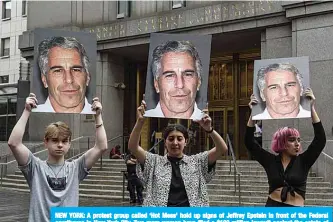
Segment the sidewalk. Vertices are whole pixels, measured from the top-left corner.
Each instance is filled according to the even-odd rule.
[[[0,222],[28,221],[29,201],[29,193],[18,192],[0,188]]]
[[[9,190],[0,188],[0,222],[15,222],[19,221],[21,222],[28,221],[29,203],[29,198],[30,194],[22,192],[14,191]],[[79,206],[129,206],[129,203],[113,202],[109,200],[103,199],[84,198],[80,198]]]

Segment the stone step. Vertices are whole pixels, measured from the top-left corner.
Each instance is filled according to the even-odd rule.
[[[9,182],[2,182],[2,188],[10,188],[25,189],[29,189],[29,187],[27,183],[16,183],[16,184]]]
[[[107,186],[114,187],[122,188],[123,180],[114,180],[86,179],[79,185],[84,187],[92,185],[96,187],[100,186],[107,187]],[[307,191],[309,193],[333,193],[333,188],[331,188],[327,182],[318,183],[316,182],[308,182]],[[208,189],[224,190],[234,192],[234,185],[233,181],[225,181],[222,183],[217,183],[220,181],[213,181],[207,185]],[[252,181],[253,185],[246,183],[241,183],[241,191],[249,191],[253,192],[260,191],[268,191],[268,186],[267,182],[260,186],[259,187],[258,182],[253,182]],[[27,184],[23,176],[18,177],[16,176],[11,178],[3,178],[3,182],[14,184]],[[125,181],[125,189],[127,186],[127,181]],[[236,188],[238,191],[238,186]]]
[[[91,169],[88,177],[93,176],[91,175],[111,176],[117,176],[122,177],[123,174],[120,169],[110,170],[104,170],[94,169],[95,168]],[[254,174],[256,177],[256,179],[267,181],[266,171],[249,171],[247,172],[242,172],[241,177],[241,179],[246,179],[253,178]],[[219,179],[223,176],[230,177],[234,177],[234,173],[232,171],[231,173],[227,170],[216,170],[216,174],[214,178],[216,177]],[[323,177],[316,177],[309,175],[308,180],[309,181],[324,181]],[[15,175],[22,175],[22,171],[17,171],[16,170]]]
[[[122,195],[122,184],[115,185],[97,184],[92,184],[82,183],[80,186],[80,192],[86,192],[86,190],[89,190],[89,193],[102,194],[109,195],[107,194],[113,195],[121,193]],[[267,195],[267,187],[261,191],[249,190],[245,190],[241,189],[241,194],[242,198],[249,197],[253,197],[257,198],[258,196],[265,198]],[[321,192],[318,191],[313,193],[309,190],[309,188],[305,198],[315,199],[313,198],[328,199],[333,199],[333,193]],[[2,186],[5,187],[23,189],[28,189],[28,185],[24,181],[20,180],[4,182],[3,180]],[[218,185],[208,185],[208,191],[210,195],[215,194],[234,194],[234,190],[230,189],[217,189]],[[127,184],[125,184],[125,192],[127,195],[127,189],[126,191]],[[237,190],[236,195],[239,194]]]
[[[104,176],[90,175],[82,182],[85,183],[92,183],[111,184],[122,184],[123,179],[122,176]],[[241,178],[241,186],[245,185],[254,187],[261,186],[266,186],[268,185],[267,180],[248,180]],[[330,184],[329,182],[325,182],[311,181],[311,177],[307,183],[307,188],[315,187],[330,188]],[[211,184],[218,184],[232,186],[234,185],[234,181],[233,177],[229,177],[229,178],[221,180],[217,178],[214,178],[211,182]],[[26,183],[24,177],[21,173],[21,175],[7,175],[6,180],[14,179],[15,180],[21,180],[22,183]]]
[[[109,174],[118,175],[122,175],[122,174],[125,169],[118,169],[120,168],[114,169],[113,170],[110,168],[103,168],[102,170],[94,168],[92,168],[89,174],[104,175],[111,175]],[[262,176],[266,176],[266,172],[263,170],[243,169],[245,170],[240,171],[242,177],[243,176],[258,176],[256,175]],[[216,175],[234,175],[234,171],[233,170],[231,171],[224,169],[216,169]],[[309,177],[315,177],[315,175],[313,175],[309,174]]]
[[[104,199],[117,200],[122,201],[122,196],[112,196],[110,195],[106,196],[94,195],[84,194],[80,194],[80,198],[99,198]],[[210,206],[239,206],[239,205],[238,201],[212,201],[210,200],[209,202]],[[240,204],[244,206],[263,206],[263,204],[261,203],[253,203],[247,202],[249,203],[244,202]],[[127,199],[125,196],[125,200]]]
[[[122,180],[104,180],[96,179],[98,180],[92,179],[88,179],[88,178],[84,180],[81,184],[88,184],[86,185],[94,184],[109,185],[122,186],[123,182]],[[125,187],[127,184],[127,180],[125,180]]]
[[[103,160],[102,167],[126,167],[125,161],[117,162],[104,162]],[[94,164],[93,167],[99,167],[102,165],[100,164],[102,163],[98,162]]]
[[[248,169],[246,168],[260,169],[264,170],[264,169],[261,165],[256,163],[254,164],[250,163],[252,164],[243,164],[237,165],[237,168],[240,169]],[[103,163],[102,166],[103,170],[105,168],[111,168],[111,169],[115,167],[120,168],[126,168],[126,164],[124,163]],[[219,168],[230,169],[230,165],[226,163],[217,163],[216,166],[216,168]],[[94,168],[101,168],[101,167],[100,163],[96,163],[93,167]],[[231,165],[231,168],[234,169],[234,167],[235,166]]]
[[[210,202],[211,206],[238,206],[238,197],[233,195],[210,195]],[[107,194],[103,193],[99,195],[92,191],[94,190],[86,189],[80,189],[80,197],[98,198],[103,199],[122,200],[122,191],[108,192]],[[242,195],[241,200],[241,205],[246,206],[264,206],[264,205],[268,197],[259,197],[247,196],[243,197]],[[311,206],[329,206],[333,205],[333,199],[324,199],[326,200],[319,199],[315,199],[307,198],[304,205]],[[29,192],[29,188],[5,187],[3,188],[6,189],[24,192]],[[128,195],[125,191],[125,199],[128,199]]]
[[[262,191],[242,190],[241,189],[240,195],[243,197],[266,197],[267,199],[268,193],[268,189]],[[333,193],[327,193],[323,192],[321,193],[317,192],[311,193],[312,192],[307,192],[306,195],[306,199],[316,199],[314,198],[324,199],[333,200]],[[235,192],[233,190],[229,190],[215,189],[208,188],[208,194],[209,192],[210,196],[219,195],[234,195],[238,196],[238,192],[237,190],[235,195]]]
[[[117,180],[122,181],[123,176],[121,174],[117,175],[106,176],[102,175],[97,175],[89,174],[87,178],[91,179],[95,179],[110,180]],[[24,177],[21,172],[21,176],[19,173],[15,173],[14,177],[15,176],[16,176],[24,178]],[[13,178],[13,175],[7,175],[7,178]]]
[[[105,195],[101,196],[101,195],[92,194],[80,193],[79,195],[80,199],[81,197],[84,198],[95,198],[106,199],[115,200],[122,201],[122,199],[123,199],[121,195]],[[127,197],[126,197],[125,200],[129,198]]]
[[[209,202],[210,206],[248,206],[260,207],[264,207],[266,203],[266,201],[264,202],[255,203],[253,202],[241,202],[241,204],[239,205],[238,199],[237,201],[212,201],[210,200]],[[325,205],[316,204],[318,205],[309,204],[305,203],[305,206],[308,207],[314,207],[323,206]],[[236,200],[236,198],[234,199]],[[326,206],[328,206],[327,204]]]
[[[105,196],[90,194],[81,194],[80,192],[79,197],[82,198],[87,199],[91,198],[96,199],[94,198],[103,199],[107,199],[119,201],[119,203],[122,203],[122,196],[120,195],[113,196],[111,195],[103,195]],[[5,187],[3,189],[14,191],[22,192],[24,193],[28,193],[30,192],[29,189],[10,188],[9,188]],[[124,200],[128,200],[130,198],[126,196],[125,196]]]
[[[251,179],[253,180],[242,179],[241,177],[241,187],[242,185],[259,186],[264,186],[268,185],[268,182],[264,180],[257,180]],[[307,187],[311,186],[318,187],[330,187],[330,183],[329,182],[325,182],[311,181],[308,180],[307,185]],[[215,178],[213,179],[212,179],[211,183],[216,184],[227,184],[232,185],[234,184],[234,180],[233,178],[222,180],[224,181]],[[236,179],[236,184],[238,184],[237,180]]]
[[[310,199],[306,199],[305,204],[307,205],[332,206],[333,204],[333,199],[324,199],[326,200],[318,199],[312,199],[308,198]],[[260,203],[264,204],[267,200],[267,196],[263,197],[257,196],[241,196],[241,202]],[[210,201],[233,201],[238,200],[238,196],[230,195],[210,195],[209,197]]]
[[[107,176],[114,175],[120,176],[124,173],[120,170],[118,170],[108,171],[91,169],[89,173],[89,175],[105,175]],[[227,170],[216,170],[216,174],[214,175],[218,176],[222,175],[227,176],[234,176],[234,174],[232,171],[231,173]],[[266,178],[266,173],[263,171],[252,171],[251,173],[243,174],[242,172],[241,176],[254,176],[252,175],[265,176]],[[20,172],[16,174],[20,174],[22,172]]]
[[[111,164],[113,165],[109,164],[105,165],[103,163],[102,168],[102,169],[106,168],[107,169],[119,168],[126,169],[126,165],[124,164]],[[102,167],[98,164],[94,164],[92,168],[99,169]]]
[[[85,188],[92,187],[95,189],[107,190],[118,189],[122,189],[123,182],[119,180],[99,180],[85,179],[80,185],[80,187]],[[234,186],[233,181],[227,181],[222,184],[210,182],[207,186],[209,190],[216,190],[216,192],[234,192]],[[333,188],[329,187],[330,186],[324,187],[319,187],[323,183],[319,183],[313,182],[315,183],[308,182],[307,193],[317,193],[319,195],[323,193],[328,195],[333,193]],[[254,195],[258,195],[258,191],[263,194],[264,197],[267,194],[268,188],[267,182],[264,186],[255,186],[247,184],[245,185],[241,184],[241,191],[248,192]],[[26,184],[25,180],[21,177],[20,179],[16,178],[4,178],[3,183],[15,185],[18,184]],[[127,181],[125,181],[125,189],[127,186]],[[238,191],[238,186],[236,188]]]
[[[316,193],[316,192],[321,193],[325,193],[325,192],[329,193],[333,193],[333,188],[329,187],[308,186],[307,186],[307,192]],[[208,189],[217,189],[230,190],[234,191],[234,184],[226,184],[211,183],[207,184]],[[268,184],[267,184],[263,186],[256,186],[245,184],[241,184],[241,190],[250,190],[254,192],[259,191],[264,191],[269,189]],[[236,188],[237,188],[238,191],[238,185]]]
[[[96,172],[115,173],[122,173],[122,171],[126,171],[126,167],[103,167],[102,169],[99,167],[94,167],[89,171],[92,172]],[[251,168],[245,167],[239,169],[238,172],[242,174],[256,175],[259,174],[266,175],[266,173],[264,169],[259,167],[257,168]],[[215,173],[231,174],[233,175],[234,173],[234,169],[229,170],[229,168],[223,167],[216,167],[215,171],[217,172]],[[21,171],[16,171],[19,173],[21,173]],[[309,175],[310,177],[310,174]]]
[[[118,176],[122,177],[123,173],[121,170],[117,171],[119,170],[109,171],[101,171],[92,169],[91,171],[90,169],[88,176],[93,175],[109,176]]]
[[[123,176],[121,171],[127,170],[124,160],[115,160],[103,159],[102,164],[102,169],[100,162],[97,162],[91,170],[87,178],[80,185],[80,198],[110,199],[108,200],[122,203],[123,199]],[[266,173],[262,166],[257,161],[238,160],[237,165],[238,169],[241,174],[241,206],[264,206],[268,195],[268,186]],[[218,160],[216,167],[216,175],[212,181],[208,185],[208,191],[210,198],[210,206],[239,206],[237,193],[234,192],[234,167],[232,162],[231,169],[229,160]],[[311,177],[316,175],[310,173],[308,178],[306,200],[305,204],[308,206],[322,206],[333,205],[333,189],[329,183],[324,181],[323,177]],[[29,192],[29,188],[20,170],[9,176],[3,180],[3,186],[7,189],[13,189],[19,191]],[[127,189],[127,181],[125,180],[124,200],[128,201],[129,197]]]
[[[2,189],[5,189],[13,191],[17,191],[26,193],[30,193],[30,190],[28,189],[22,188],[8,187],[2,187]]]
[[[88,188],[92,189],[105,190],[122,189],[123,182],[118,180],[112,180],[114,181],[107,180],[101,181],[103,180],[96,180],[86,179],[80,184],[80,188]],[[245,194],[249,193],[253,195],[258,195],[259,192],[261,196],[266,196],[268,189],[267,183],[265,186],[261,186],[241,185],[241,192],[246,192]],[[209,183],[207,186],[209,190],[214,190],[217,192],[234,192],[234,185],[225,183],[221,184],[215,183]],[[323,194],[328,195],[333,194],[333,188],[327,187],[309,186],[309,183],[307,189],[307,194],[313,193],[317,193],[319,195]],[[22,185],[26,185],[24,178],[18,179],[10,178],[4,178],[3,182],[4,186],[11,187],[9,186],[14,186],[17,184]],[[127,184],[127,180],[124,185],[126,190]],[[238,190],[238,185],[235,189]],[[325,198],[324,196],[320,198]]]
[[[106,184],[86,184],[82,183],[79,185],[80,189],[87,189],[104,190],[109,190],[107,191],[114,190],[121,190],[122,192],[122,184],[120,185],[116,185],[110,184],[112,185]],[[127,193],[127,182],[124,187],[124,189]]]
[[[333,204],[333,195],[332,193],[328,194],[327,193],[325,197],[325,193],[320,194],[316,193],[307,193],[306,200],[308,204],[311,204],[316,205],[326,203],[326,205]],[[215,201],[226,200],[230,201],[234,201],[238,196],[233,194],[231,191],[215,190],[208,189],[209,197],[210,200]],[[91,194],[105,196],[111,195],[112,196],[122,196],[122,189],[116,190],[104,190],[88,189],[84,189],[80,187],[80,194]],[[259,194],[259,196],[248,193],[250,192],[242,191],[241,194],[241,201],[258,203],[259,202],[265,202],[268,196],[267,192],[263,192]],[[125,191],[125,196],[128,196],[128,192]],[[314,199],[316,198],[321,198],[319,199]],[[217,193],[222,193],[220,194]]]
[[[223,206],[223,203],[233,202],[237,203],[235,206],[238,206],[238,200],[238,196],[230,195],[210,195],[210,202]],[[241,197],[241,205],[256,206],[262,206],[266,203],[267,197],[268,196],[262,197],[243,196],[245,197]],[[333,203],[333,199],[328,199],[322,200],[307,198],[306,203],[306,205],[321,206],[331,206]],[[103,194],[101,195],[94,193],[94,195],[106,197],[110,197],[110,199],[115,198],[123,199],[122,198],[122,192],[117,192],[113,193],[109,193],[106,195]],[[86,194],[88,197],[91,193],[91,191],[82,189],[80,189],[80,196]],[[128,194],[127,196],[125,192],[125,198],[128,198]]]
[[[104,168],[104,166],[117,165],[125,165],[125,161],[122,159],[113,160],[107,159],[103,159],[102,164]],[[238,160],[236,162],[237,167],[240,166],[262,166],[256,161]],[[218,160],[217,163],[217,165],[230,166],[229,160]],[[100,166],[100,160],[97,162],[96,162],[94,166]],[[231,166],[233,166],[233,162],[231,162]]]
[[[211,206],[240,206],[238,201],[211,201],[210,199],[209,204]],[[264,206],[264,204],[260,203],[245,202],[241,202],[241,206],[256,206],[261,207],[259,206]]]
[[[86,188],[81,188],[81,184],[80,186],[79,191],[80,194],[88,194],[104,196],[109,196],[109,195],[113,196],[117,196],[122,197],[122,192],[123,194],[122,187],[118,187],[118,188],[113,190],[107,189],[99,190]],[[29,188],[27,184],[15,184],[4,182],[3,181],[2,188],[3,188],[20,191],[29,192]],[[125,189],[124,195],[125,197],[129,197],[128,191],[126,190]]]
[[[90,179],[97,179],[99,178],[103,180],[108,180],[106,179],[115,180],[122,180],[123,177],[121,173],[106,172],[96,171],[90,171],[90,172],[87,178]],[[267,176],[265,175],[256,175],[254,178],[253,175],[241,175],[241,181],[246,181],[251,180],[259,182],[267,182]],[[228,175],[230,174],[225,175],[221,175],[217,173],[213,178],[213,180],[219,180],[223,181],[234,178],[234,175]],[[323,177],[308,177],[308,182],[322,182],[324,181]],[[23,176],[21,172],[16,170],[15,175],[21,175]],[[9,177],[9,175],[6,176]]]
[[[256,170],[265,171],[263,167],[260,165],[239,165],[241,166],[237,166],[237,169],[240,171],[247,170],[251,170],[258,171]],[[229,165],[223,165],[219,164],[215,166],[217,167],[215,168],[219,169],[222,168],[220,169],[225,169],[229,170],[229,169],[233,170],[236,169],[232,166],[231,165],[231,169]]]
[[[94,172],[103,173],[120,173],[121,175],[122,171],[124,171],[127,169],[125,168],[119,168],[105,167],[101,169],[98,167],[94,167],[90,170],[90,174]],[[266,175],[266,173],[263,169],[259,169],[245,168],[240,171],[239,172],[243,175],[249,174],[250,175]],[[216,174],[221,174],[230,175],[228,174],[234,175],[234,170],[231,170],[220,167],[217,167],[216,170]],[[22,172],[18,171],[16,172],[20,173]]]
[[[123,193],[122,189],[110,190],[102,190],[88,189],[90,188],[86,189],[80,187],[79,192],[81,194],[91,194],[105,196],[111,195],[112,196],[121,196],[122,198],[122,193]],[[127,195],[128,197],[128,193],[126,189],[124,193],[126,197]]]
[[[267,176],[265,175],[256,175],[255,177],[252,175],[241,175],[240,177],[241,181],[247,180],[258,181],[267,181]],[[213,180],[221,180],[222,183],[225,179],[233,179],[234,177],[234,175],[215,175],[213,178]],[[322,177],[308,177],[307,181],[310,182],[323,182],[324,180],[324,178]],[[236,176],[237,181],[238,180],[238,176]]]
[[[242,180],[240,181],[250,181],[263,182],[267,182],[267,176],[263,175],[258,175],[255,177],[254,177],[251,175],[242,175],[240,179]],[[93,179],[98,178],[98,177],[102,179],[121,179],[122,181],[122,175],[112,175],[98,174],[100,173],[96,174],[92,173],[88,175],[88,178]],[[234,175],[217,175],[219,174],[215,175],[213,180],[218,180],[222,181],[234,179]],[[325,178],[321,177],[308,177],[308,182],[323,182]]]
[[[91,171],[88,176],[88,178],[99,176],[102,178],[111,178],[109,179],[116,178],[121,178],[122,180],[122,174],[117,174],[110,172]],[[262,181],[267,181],[267,176],[265,175],[256,175],[254,178],[253,175],[241,175],[241,181],[245,180]],[[234,178],[234,175],[226,174],[222,174],[222,172],[223,171],[217,171],[216,175],[213,177],[215,181],[216,180],[221,180],[223,181],[229,179]],[[321,177],[308,177],[308,182],[323,182],[325,178]],[[221,172],[221,174],[219,173],[220,172]]]
[[[255,175],[261,175],[265,176],[267,174],[266,173],[262,166],[256,163],[251,162],[250,166],[246,165],[238,167],[238,173],[239,171],[242,175],[244,174],[248,174],[252,176]],[[102,170],[98,164],[96,164],[91,170],[91,171],[96,172],[96,171],[107,172],[120,173],[121,175],[121,171],[127,170],[126,169],[126,165],[124,164],[119,164],[115,166],[107,165],[103,165],[103,166]],[[216,170],[217,174],[226,174],[228,173],[233,175],[234,173],[234,169],[232,166],[230,171],[229,166],[230,165],[224,164],[217,164],[216,166]],[[315,173],[309,173],[309,177],[310,176],[316,177]]]
[[[103,158],[102,161],[104,163],[124,163],[124,159],[113,159]],[[97,163],[98,163],[102,160],[100,158]]]
[[[124,197],[124,202],[122,196],[116,195],[118,196],[106,195],[102,196],[100,195],[88,194],[84,194],[80,193],[79,197],[85,200],[94,199],[109,199],[113,204],[114,206],[114,203],[119,203],[116,205],[127,205],[128,203],[128,197]],[[238,197],[233,196],[235,200],[229,201],[223,200],[219,201],[211,200],[209,202],[210,206],[239,206],[238,199]],[[266,198],[265,201],[259,202],[247,202],[243,201],[241,202],[241,206],[264,206],[266,202]],[[312,200],[307,200],[305,204],[307,206],[329,206],[327,205],[320,205],[320,202],[316,202]],[[29,190],[25,189],[8,188],[4,188],[4,190],[8,190],[17,191],[25,193],[29,193]],[[317,204],[310,204],[311,202],[315,202]]]
[[[80,188],[85,189],[106,190],[121,190],[122,192],[122,184],[121,186],[117,185],[111,185],[91,184],[82,184],[84,183],[80,184]],[[320,192],[321,190],[316,191],[318,192],[314,192],[314,188],[313,190],[307,190],[306,197],[312,199],[316,198],[327,199],[333,199],[333,192],[330,193],[326,192]],[[250,189],[246,190],[241,190],[241,195],[244,196],[256,196],[261,195],[259,196],[264,196],[268,195],[268,186],[266,189],[262,189],[262,191],[255,191]],[[216,193],[225,194],[230,193],[234,194],[234,190],[228,189],[218,189],[215,187],[208,186],[208,192],[211,194],[218,194]],[[126,183],[124,189],[126,190],[127,185]],[[238,195],[238,191],[237,190],[236,195]]]
[[[102,159],[103,163],[119,163],[124,162],[124,159],[112,159],[104,158]],[[253,160],[236,160],[236,164],[260,164],[257,161]],[[217,163],[220,164],[229,164],[230,160],[217,160]],[[100,159],[99,159],[97,163],[101,162],[100,161]],[[233,163],[232,159],[231,162],[232,163]]]

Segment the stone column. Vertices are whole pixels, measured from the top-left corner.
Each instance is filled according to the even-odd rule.
[[[121,87],[120,83],[124,83],[124,59],[116,55],[106,52],[98,52],[97,65],[96,93],[96,94],[100,99],[102,103],[103,107],[103,118],[104,124],[107,134],[109,140],[119,135],[123,135],[123,122],[124,114],[123,116],[124,106],[124,91]],[[109,148],[110,148],[118,144],[123,146],[122,141],[122,137],[108,143]],[[107,156],[107,151],[104,155]]]
[[[333,99],[332,94],[333,88],[332,84],[333,80],[333,73],[332,75],[333,65],[333,5],[333,1],[319,1],[315,2],[310,2],[306,4],[290,4],[286,6],[286,14],[287,18],[292,19],[292,56],[309,56],[310,64],[310,85],[316,97],[315,107],[325,129],[327,139],[326,146],[324,150],[325,154],[321,154],[312,168],[312,172],[316,172],[316,174],[324,177],[326,181],[333,182],[333,162],[331,157],[333,156],[333,144],[332,140],[333,136],[333,117],[332,113],[333,107]],[[313,138],[313,132],[310,120],[299,121],[302,136],[305,141],[311,141]],[[310,142],[303,144],[303,149],[306,149]]]

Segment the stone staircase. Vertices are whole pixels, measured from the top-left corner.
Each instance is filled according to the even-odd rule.
[[[103,167],[101,170],[99,162],[92,168],[89,175],[80,185],[80,197],[85,198],[94,198],[109,199],[113,202],[122,202],[123,187],[123,177],[121,171],[126,169],[125,165],[123,160],[103,160]],[[264,169],[255,161],[243,161],[241,160],[236,162],[241,173],[241,205],[246,206],[264,206],[268,193],[268,189],[267,178]],[[219,160],[216,167],[216,174],[214,178],[208,185],[208,190],[210,197],[210,206],[238,206],[238,192],[234,193],[234,181],[233,166],[230,174],[229,171],[229,162],[225,160]],[[317,177],[314,175],[309,175],[307,184],[306,205],[311,206],[333,206],[333,189],[329,183],[324,181],[323,177]],[[4,188],[19,191],[30,192],[22,174],[19,170],[12,175],[8,175],[3,179],[2,186]],[[127,191],[125,181],[125,201],[128,202],[129,196]]]
[[[237,167],[241,174],[241,205],[246,206],[264,206],[266,202],[268,194],[268,185],[266,173],[262,166],[257,161],[243,160],[237,160]],[[238,199],[238,189],[235,195],[234,188],[234,181],[233,166],[231,174],[229,174],[229,161],[218,161],[216,175],[208,185],[208,191],[210,195],[210,206],[239,206]],[[324,181],[323,177],[317,177],[313,174],[310,174],[307,182],[307,189],[305,205],[310,206],[332,206],[333,202],[333,189],[330,183]]]

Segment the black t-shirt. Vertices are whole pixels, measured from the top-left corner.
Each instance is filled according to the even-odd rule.
[[[127,161],[132,159],[130,158],[132,157],[131,155],[127,155],[125,159],[126,164],[127,168],[127,172],[130,177],[130,175],[134,175],[135,174],[136,176],[136,164],[128,164]]]
[[[313,123],[314,133],[314,138],[306,151],[299,155],[292,158],[285,170],[284,169],[281,160],[281,155],[275,155],[263,149],[254,139],[254,127],[247,127],[246,131],[245,140],[245,144],[247,148],[254,157],[264,168],[267,174],[269,186],[269,194],[278,188],[283,187],[281,194],[281,198],[282,202],[286,201],[287,197],[287,193],[289,192],[294,196],[296,191],[300,195],[305,199],[306,185],[307,178],[309,170],[319,156],[321,152],[324,148],[326,143],[326,137],[324,129],[321,122]]]
[[[182,158],[170,157],[169,156],[167,157],[171,164],[172,168],[172,175],[168,200],[167,206],[170,207],[188,207],[190,206],[187,194],[185,188],[184,182],[181,175],[179,165]]]

